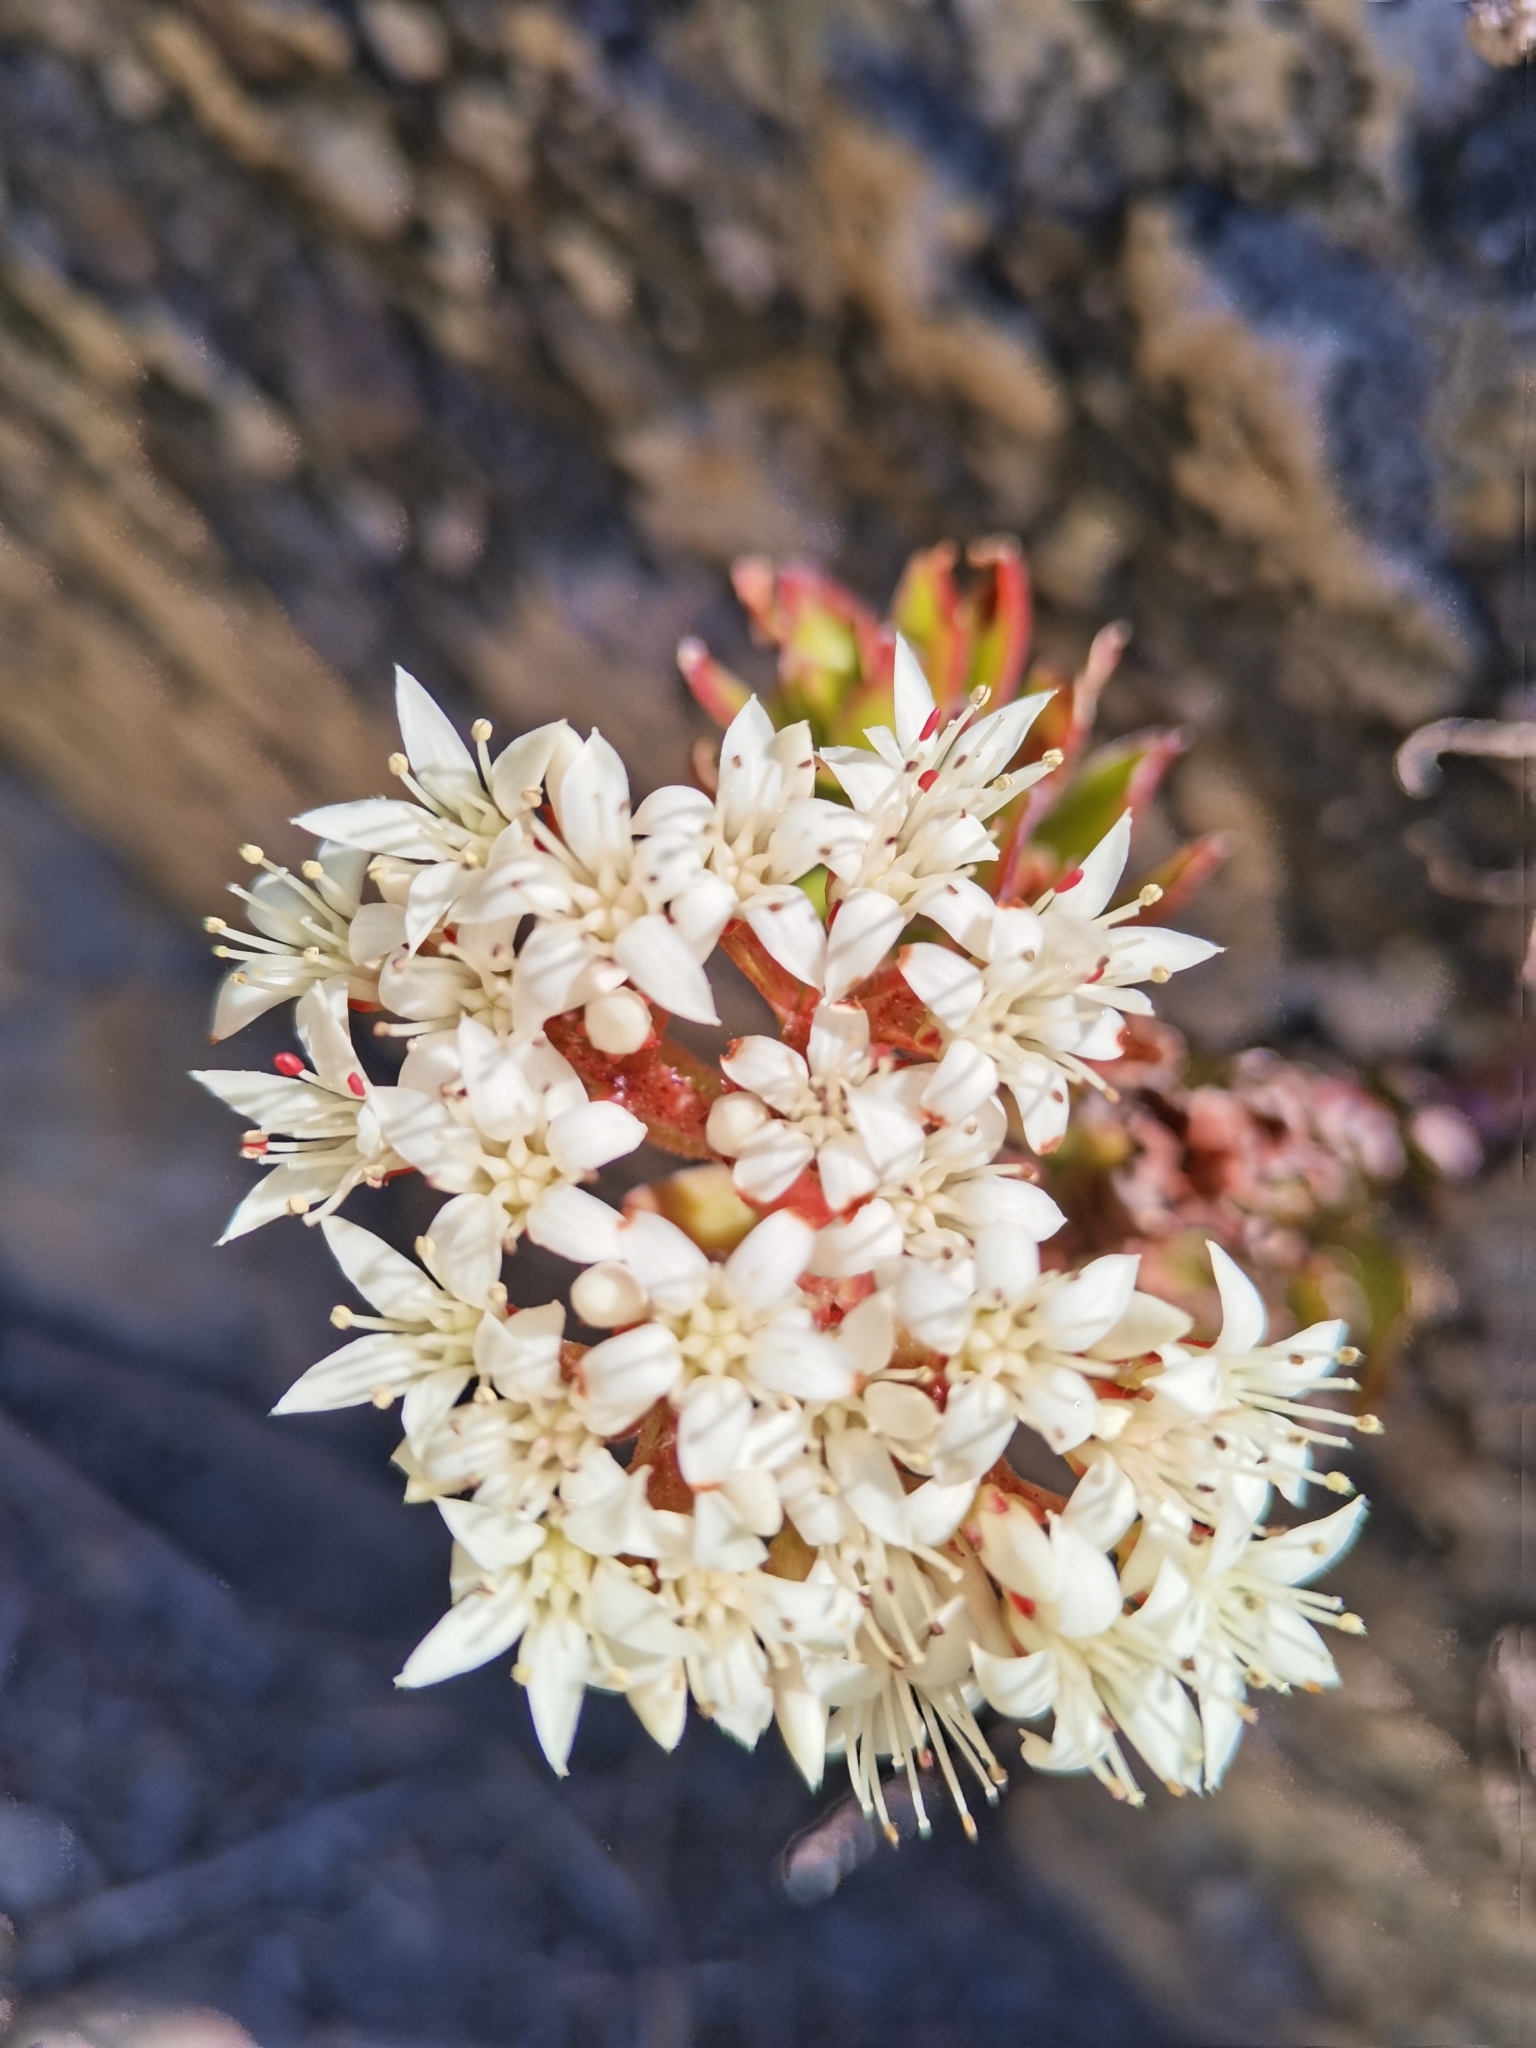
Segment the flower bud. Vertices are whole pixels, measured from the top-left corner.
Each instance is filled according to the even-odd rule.
[[[613,1328],[637,1321],[644,1313],[647,1303],[646,1291],[626,1268],[616,1263],[606,1262],[587,1268],[578,1275],[571,1287],[571,1303],[576,1314],[582,1321],[595,1328]]]
[[[614,1058],[640,1051],[652,1033],[652,1020],[648,1005],[633,989],[621,988],[586,1003],[583,1018],[588,1042],[598,1051]]]

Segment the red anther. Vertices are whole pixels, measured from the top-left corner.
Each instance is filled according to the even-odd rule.
[[[274,1057],[273,1064],[277,1072],[287,1077],[297,1077],[305,1072],[303,1061],[296,1055],[290,1052],[281,1052]]]
[[[938,781],[938,771],[930,768],[917,778],[917,785],[920,790],[927,791]]]
[[[242,1143],[241,1150],[243,1155],[250,1157],[260,1156],[268,1151],[268,1139],[264,1136],[259,1138],[247,1140]]]
[[[366,1092],[366,1085],[362,1076],[357,1073],[353,1073],[348,1076],[347,1084],[350,1091],[358,1098],[362,1098]]]
[[[919,741],[925,741],[934,735],[938,728],[940,721],[940,712],[936,705],[924,725],[919,735]]]
[[[1101,961],[1090,975],[1086,977],[1083,986],[1090,986],[1098,982],[1103,977],[1108,961]]]
[[[1073,869],[1062,879],[1055,884],[1056,894],[1064,893],[1075,887],[1081,881],[1083,874],[1082,866],[1078,866]]]
[[[1034,1618],[1036,1611],[1036,1603],[1026,1597],[1010,1591],[1007,1596],[1010,1603],[1018,1612],[1026,1618]]]

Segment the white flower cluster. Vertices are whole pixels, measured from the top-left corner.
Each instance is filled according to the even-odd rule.
[[[233,965],[218,1002],[216,1037],[292,996],[306,1062],[280,1054],[276,1074],[212,1071],[198,1077],[249,1122],[244,1154],[269,1169],[229,1222],[229,1238],[287,1212],[315,1221],[369,1312],[335,1311],[350,1340],[303,1375],[278,1412],[400,1403],[408,1499],[435,1501],[455,1539],[451,1609],[406,1662],[399,1683],[420,1686],[512,1652],[546,1756],[563,1773],[587,1686],[621,1693],[659,1743],[677,1743],[689,1703],[750,1746],[774,1719],[809,1782],[841,1751],[862,1801],[885,1817],[881,1758],[906,1771],[921,1816],[921,1772],[938,1771],[969,1827],[964,1775],[991,1797],[1003,1776],[975,1715],[985,1705],[1026,1723],[1024,1758],[1045,1770],[1092,1770],[1115,1792],[1139,1800],[1124,1743],[1170,1788],[1210,1788],[1228,1763],[1252,1689],[1335,1682],[1316,1622],[1358,1628],[1335,1599],[1302,1591],[1351,1537],[1362,1503],[1278,1534],[1260,1526],[1273,1492],[1303,1501],[1315,1445],[1343,1442],[1343,1327],[1327,1323],[1270,1346],[1254,1288],[1213,1248],[1226,1321],[1212,1348],[1190,1342],[1188,1317],[1138,1290],[1135,1257],[1101,1257],[1076,1273],[1043,1270],[1039,1248],[1064,1221],[1028,1159],[1061,1141],[1072,1087],[1119,1053],[1122,1015],[1149,1007],[1139,987],[1207,957],[1205,942],[1134,922],[1157,892],[1110,909],[1129,847],[1124,821],[1040,903],[1000,908],[974,878],[997,851],[987,821],[1046,767],[1008,772],[1042,699],[941,722],[915,657],[898,642],[894,726],[820,757],[848,801],[816,795],[818,761],[805,725],[777,732],[753,700],[725,733],[717,794],[664,787],[631,813],[625,768],[606,741],[556,724],[473,756],[419,685],[399,675],[403,797],[338,805],[301,818],[321,847],[296,876],[259,854],[246,934],[211,920]],[[714,1165],[743,1228],[705,1248],[651,1206],[612,1207],[582,1183],[651,1137]],[[708,1071],[665,1038],[667,1015],[716,1022],[706,963],[722,941],[782,991],[783,1037],[736,1040]],[[413,1168],[447,1197],[411,1261],[336,1211],[351,1189]],[[502,1262],[523,1235],[578,1266],[567,1306],[511,1307]],[[387,1011],[409,1046],[394,1086],[364,1073],[347,1022],[357,1008]],[[1036,1430],[1074,1476],[1069,1498],[1025,1486],[1002,1460],[1019,1425]],[[567,1342],[567,1313],[599,1337]]]

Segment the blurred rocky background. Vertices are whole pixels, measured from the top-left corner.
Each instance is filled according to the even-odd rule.
[[[1437,0],[368,0],[0,0],[0,1195],[0,1894],[12,2048],[474,2048],[484,2043],[979,2044],[1515,2044],[1536,1986],[1519,1851],[1536,1743],[1536,1615],[1521,1478],[1532,1324],[1530,1221],[1521,1169],[1520,904],[1477,901],[1471,872],[1521,860],[1519,773],[1454,762],[1430,814],[1396,790],[1391,753],[1426,718],[1527,713],[1524,506],[1536,133],[1524,6]],[[1021,1784],[982,1839],[875,1855],[824,1904],[795,1903],[774,1858],[815,1813],[771,1742],[751,1761],[706,1729],[664,1760],[611,1703],[590,1709],[569,1784],[547,1778],[502,1674],[403,1700],[388,1679],[439,1605],[446,1543],[395,1498],[386,1420],[262,1418],[325,1340],[324,1249],[295,1225],[215,1255],[208,1245],[241,1186],[224,1117],[179,1078],[198,1058],[211,982],[190,914],[218,908],[240,839],[294,851],[293,810],[383,787],[390,661],[505,732],[560,713],[605,725],[645,785],[679,777],[702,724],[672,665],[684,629],[757,674],[725,574],[739,550],[812,556],[880,605],[912,545],[999,530],[1024,536],[1038,583],[1041,656],[1068,670],[1106,617],[1136,633],[1102,716],[1110,732],[1174,721],[1191,736],[1147,839],[1226,830],[1236,851],[1189,917],[1229,949],[1164,1006],[1202,1044],[1349,1059],[1476,1127],[1487,1169],[1403,1197],[1422,1336],[1381,1393],[1388,1432],[1363,1475],[1379,1512],[1340,1583],[1373,1632],[1343,1649],[1344,1693],[1268,1706],[1219,1800],[1119,1810],[1090,1785]]]

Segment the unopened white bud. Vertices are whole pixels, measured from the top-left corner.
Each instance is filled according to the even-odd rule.
[[[706,1138],[711,1148],[725,1158],[735,1158],[753,1135],[770,1120],[770,1113],[762,1102],[753,1094],[738,1092],[720,1096],[711,1107],[706,1125]]]
[[[613,1057],[620,1057],[639,1051],[651,1036],[653,1027],[649,1006],[633,989],[622,988],[587,1002],[583,1017],[588,1042],[598,1051]]]
[[[611,1261],[588,1267],[578,1275],[571,1287],[571,1302],[576,1315],[593,1328],[612,1328],[636,1322],[645,1312],[647,1297],[644,1289],[627,1268]]]

